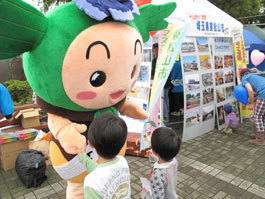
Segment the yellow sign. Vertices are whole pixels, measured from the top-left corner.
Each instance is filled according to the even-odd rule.
[[[238,83],[239,85],[241,81],[240,78],[240,72],[242,69],[247,67],[246,64],[246,56],[245,51],[244,40],[241,40],[234,43],[235,58],[237,71],[237,77]],[[243,117],[250,116],[251,114],[251,110],[248,110],[247,106],[242,106],[242,104],[240,104],[241,120]]]

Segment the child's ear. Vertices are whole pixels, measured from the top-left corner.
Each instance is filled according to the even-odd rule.
[[[11,58],[32,50],[39,45],[43,37],[45,36],[48,25],[48,20],[42,13],[32,6],[20,0],[0,0],[0,59],[6,59]]]
[[[87,141],[88,145],[92,148],[95,148],[94,145],[91,144],[89,140]]]

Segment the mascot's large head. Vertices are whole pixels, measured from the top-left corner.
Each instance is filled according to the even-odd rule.
[[[12,58],[25,52],[23,59],[24,70],[28,81],[33,89],[40,98],[51,105],[73,111],[89,111],[112,106],[122,100],[132,88],[137,78],[141,62],[143,43],[149,39],[149,32],[164,29],[168,24],[164,19],[174,11],[176,4],[172,3],[157,5],[145,4],[138,9],[133,0],[76,0],[61,6],[53,10],[46,16],[30,5],[20,0],[0,0],[0,59]]]

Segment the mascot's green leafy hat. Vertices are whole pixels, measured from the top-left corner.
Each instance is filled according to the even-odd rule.
[[[87,0],[71,2],[58,7],[50,12],[46,16],[30,5],[20,0],[0,0],[0,59],[8,59],[25,53],[23,57],[23,65],[26,76],[29,83],[38,96],[49,104],[69,110],[78,111],[90,111],[94,109],[87,109],[75,103],[67,96],[63,86],[62,77],[62,66],[66,52],[73,41],[80,33],[89,27],[104,22],[117,20],[134,28],[141,34],[144,42],[149,40],[149,31],[154,31],[161,30],[167,27],[168,23],[164,19],[170,15],[176,7],[175,2],[158,5],[147,4],[142,6],[138,9],[132,1],[120,0],[100,0],[105,6],[97,7],[98,0]],[[121,12],[126,13],[127,20],[120,16]],[[118,4],[118,8],[112,5],[113,2]],[[132,13],[127,9],[131,8]]]

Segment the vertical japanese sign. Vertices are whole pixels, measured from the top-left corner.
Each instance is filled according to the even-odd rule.
[[[150,101],[149,106],[148,115],[150,116],[161,93],[169,75],[178,54],[179,54],[181,47],[182,42],[184,38],[186,31],[188,27],[188,24],[184,22],[180,22],[178,23],[169,25],[169,27],[163,31],[162,35],[163,35],[160,46],[162,47],[157,62],[154,79],[153,84],[151,91]]]
[[[241,82],[240,77],[240,72],[242,69],[243,68],[247,67],[246,64],[246,58],[244,42],[243,37],[242,28],[234,28],[232,31],[233,40],[234,46],[235,57],[237,76],[238,84],[242,83]],[[245,106],[241,106],[243,105],[240,102],[241,121],[243,117],[251,115],[251,111]]]
[[[172,24],[168,26],[168,28],[162,31],[162,39],[160,43],[160,51],[156,66],[155,74],[150,97],[148,113],[148,118],[150,118],[160,96],[165,84],[168,77],[178,54],[179,54],[181,46],[183,40],[188,27],[188,23],[183,21],[179,21],[178,23]],[[142,132],[141,137],[141,142],[140,149],[141,151],[150,146],[150,140],[143,139],[147,136],[149,131],[146,127],[146,124],[149,122],[151,126],[150,120],[147,120]]]

